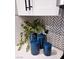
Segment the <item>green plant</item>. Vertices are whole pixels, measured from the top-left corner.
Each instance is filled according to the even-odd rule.
[[[40,22],[41,21],[37,19],[35,20],[31,23],[31,22],[24,21],[23,25],[22,23],[21,26],[23,28],[23,32],[20,33],[20,37],[21,37],[18,44],[16,45],[19,46],[18,50],[21,50],[21,48],[23,44],[27,44],[26,51],[28,51],[30,47],[29,43],[29,39],[30,35],[32,32],[36,33],[40,33],[44,31],[45,31],[45,26]],[[25,38],[24,40],[23,38],[23,34]]]

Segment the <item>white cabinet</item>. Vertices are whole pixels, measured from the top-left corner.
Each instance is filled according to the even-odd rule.
[[[25,0],[16,0],[17,11],[18,15],[32,15],[32,12],[34,11],[30,10],[31,11],[27,10],[26,12]],[[28,5],[28,4],[27,3],[27,5]]]
[[[42,15],[58,15],[59,8],[56,6],[56,0],[30,0],[31,3],[30,3],[32,6],[31,10],[28,9],[26,12],[25,4],[25,0],[16,0],[17,11],[18,15],[23,15],[21,16],[25,15],[29,15],[27,16],[32,15],[37,15],[35,16]],[[28,1],[27,4],[28,6]]]
[[[33,0],[34,2],[33,1],[34,5],[33,3],[34,9],[33,10],[35,15],[58,15],[58,7],[56,5],[56,0]]]

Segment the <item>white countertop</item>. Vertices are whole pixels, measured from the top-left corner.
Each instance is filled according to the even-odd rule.
[[[16,45],[15,51],[16,55],[15,53],[15,59],[60,59],[61,55],[62,57],[63,51],[60,50],[54,47],[52,47],[52,55],[50,56],[46,56],[43,54],[43,50],[41,48],[40,54],[36,55],[32,55],[30,49],[27,53],[25,50],[25,49],[24,45],[20,51],[17,50],[17,46]]]

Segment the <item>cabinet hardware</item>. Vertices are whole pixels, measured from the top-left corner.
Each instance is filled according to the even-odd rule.
[[[30,0],[28,0],[28,5],[30,6],[27,6],[27,0],[25,0],[25,8],[27,12],[28,7],[30,11],[32,7],[30,3]]]
[[[30,4],[30,0],[28,1],[29,3],[29,10],[31,10],[32,6]]]

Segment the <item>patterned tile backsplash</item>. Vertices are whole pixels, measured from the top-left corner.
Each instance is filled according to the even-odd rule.
[[[23,20],[24,22],[24,20],[32,22],[33,20],[38,19],[42,22],[40,23],[42,23],[47,27],[45,28],[49,30],[49,33],[47,34],[47,38],[50,43],[52,43],[52,45],[64,51],[64,17],[58,16],[32,16],[22,17],[16,16],[16,29],[15,31],[17,31],[17,25],[18,27],[17,22],[21,20],[22,21]],[[19,20],[17,21],[18,18],[17,17],[19,17]],[[15,38],[17,36],[15,33]],[[18,30],[19,30],[19,29],[18,28]]]

